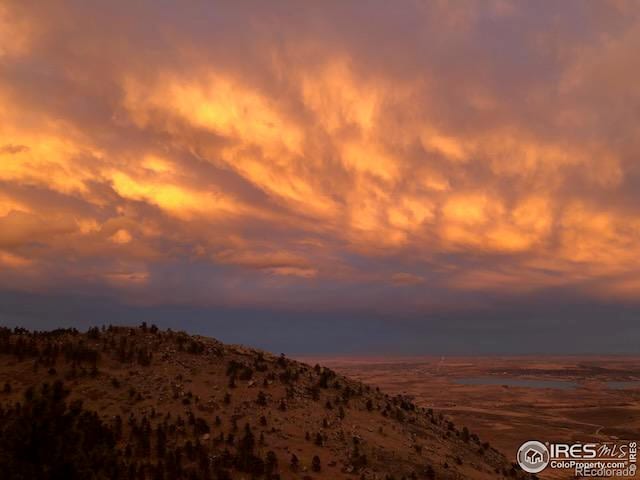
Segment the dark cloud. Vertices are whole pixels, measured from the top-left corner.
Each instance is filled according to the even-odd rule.
[[[568,1],[541,8],[534,2],[475,1],[463,2],[259,2],[69,1],[63,9],[56,1],[5,1],[0,8],[0,266],[0,289],[62,295],[107,292],[114,303],[170,311],[170,304],[207,311],[296,311],[312,324],[333,316],[358,325],[374,314],[384,315],[378,332],[388,332],[389,317],[410,318],[397,328],[425,333],[417,338],[449,334],[438,326],[458,318],[461,332],[484,328],[506,341],[536,320],[527,313],[540,297],[560,309],[574,297],[585,304],[632,310],[640,285],[640,235],[638,143],[640,17],[633,1]],[[573,330],[563,319],[583,321],[587,332],[598,332],[596,313],[585,314],[573,304],[566,315],[543,313],[556,320],[563,339]],[[609,349],[623,351],[626,340],[612,334]],[[509,303],[508,315],[499,310],[504,301]],[[209,322],[199,313],[192,322]]]

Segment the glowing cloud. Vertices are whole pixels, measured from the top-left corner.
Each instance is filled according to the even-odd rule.
[[[126,2],[72,2],[63,13],[53,2],[6,2],[0,8],[0,268],[13,273],[0,282],[0,287],[48,291],[55,284],[72,290],[89,278],[94,289],[106,286],[125,299],[133,290],[150,302],[167,302],[167,290],[186,303],[301,304],[321,307],[337,297],[348,306],[357,296],[372,309],[377,304],[391,305],[402,294],[402,306],[426,308],[437,298],[463,297],[480,291],[501,297],[565,286],[590,297],[602,295],[635,300],[640,282],[640,185],[638,167],[637,86],[640,19],[637,12],[626,12],[607,2],[578,4],[591,28],[575,28],[571,8],[559,4],[538,15],[529,15],[530,4],[428,2],[397,9],[388,3],[350,7],[337,2],[319,10],[310,5],[255,5],[246,11],[238,5],[196,2],[190,7],[144,1],[132,7]],[[350,28],[356,20],[371,27],[362,33]],[[509,38],[500,39],[501,55],[495,55],[497,30]]]

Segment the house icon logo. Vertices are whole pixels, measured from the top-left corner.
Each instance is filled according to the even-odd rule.
[[[542,443],[538,441],[526,441],[519,449],[517,455],[517,460],[519,465],[525,472],[532,473],[539,473],[547,467],[550,457],[547,447]]]
[[[533,464],[538,463],[542,461],[542,454],[536,450],[535,450],[531,448],[526,452],[525,457],[528,462]]]

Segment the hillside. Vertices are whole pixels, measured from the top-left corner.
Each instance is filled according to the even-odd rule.
[[[264,352],[170,330],[166,331],[144,325],[138,328],[113,327],[93,328],[84,334],[74,330],[36,331],[0,329],[0,468],[6,479],[94,479],[317,479],[361,478],[366,479],[474,479],[525,478],[504,456],[462,426],[456,426],[440,413],[420,408],[406,398],[390,395],[317,365],[312,366]]]

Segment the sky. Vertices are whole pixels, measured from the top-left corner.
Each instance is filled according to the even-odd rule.
[[[640,353],[640,85],[640,9],[637,1],[374,1],[360,2],[112,0],[2,0],[0,12],[0,323],[38,328],[147,321],[271,349],[299,353]]]

